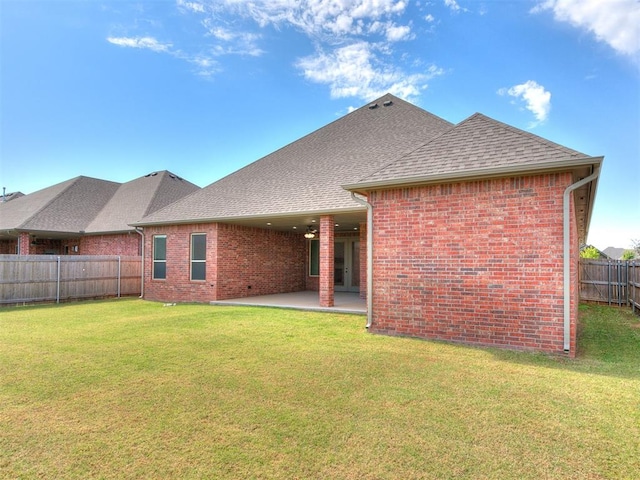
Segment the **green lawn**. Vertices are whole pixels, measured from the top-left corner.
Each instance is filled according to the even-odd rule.
[[[563,479],[636,478],[640,476],[640,321],[627,310],[596,306],[581,306],[580,356],[575,360],[366,334],[364,317],[272,309],[186,305],[170,306],[137,300],[117,300],[50,306],[0,309],[0,477],[29,479],[250,478],[408,479],[419,478]]]

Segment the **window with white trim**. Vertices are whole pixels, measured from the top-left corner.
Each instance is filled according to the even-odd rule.
[[[206,234],[200,233],[195,233],[191,235],[191,280],[202,281],[206,280]]]
[[[153,238],[153,272],[152,279],[166,279],[166,235],[155,235]]]

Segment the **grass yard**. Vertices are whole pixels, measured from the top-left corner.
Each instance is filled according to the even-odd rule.
[[[260,308],[179,305],[171,307],[138,299],[0,309],[0,478],[133,479],[145,478],[270,479],[405,479],[432,478],[564,479],[640,478],[640,321],[625,309],[581,305],[580,353],[576,360],[366,334],[363,317]]]

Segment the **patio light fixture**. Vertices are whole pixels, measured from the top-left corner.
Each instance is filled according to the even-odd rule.
[[[308,226],[305,234],[304,235],[305,238],[307,239],[311,239],[315,238],[317,231],[316,229],[312,229],[312,227],[310,226]]]

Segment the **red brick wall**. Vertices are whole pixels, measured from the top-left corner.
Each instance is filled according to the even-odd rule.
[[[139,234],[133,233],[106,235],[97,235],[60,239],[48,239],[33,237],[23,232],[20,236],[22,255],[50,254],[61,255],[109,255],[136,256],[140,255],[140,249],[141,239]],[[0,241],[0,253],[15,254],[15,250],[18,240]],[[77,252],[73,248],[77,246]],[[35,245],[32,244],[35,239]]]
[[[371,192],[369,200],[374,207],[374,303],[372,332],[439,339],[466,343],[559,353],[563,352],[563,262],[562,197],[564,189],[572,182],[570,173],[439,185]],[[573,295],[572,333],[575,338],[577,298]],[[574,260],[572,266],[577,273],[577,264]]]
[[[286,293],[305,290],[305,257],[306,249],[304,236],[300,234],[278,232],[262,229],[220,224],[218,234],[218,262],[217,283],[218,299],[238,298],[265,294]]]
[[[218,224],[200,224],[198,225],[180,225],[145,227],[144,271],[144,298],[168,302],[207,302],[217,299],[215,286],[216,274],[216,249]],[[206,267],[206,281],[190,281],[190,245],[192,233],[203,233],[207,234]],[[167,256],[166,269],[166,279],[162,280],[152,279],[153,265],[153,235],[166,235],[166,252]]]
[[[134,232],[130,233],[106,235],[86,235],[75,241],[75,245],[79,243],[79,250],[77,253],[83,255],[107,255],[136,256],[140,255],[141,236],[137,233]],[[73,245],[74,241],[68,240],[65,244]],[[71,254],[77,252],[69,252]]]
[[[305,289],[305,279],[304,261],[305,249],[304,238],[300,235],[222,224],[198,224],[150,227],[145,228],[145,298],[169,302],[202,302],[259,295],[291,292]],[[192,233],[207,233],[207,246],[206,281],[190,281],[190,237]],[[152,280],[152,251],[153,235],[167,235],[167,280]]]
[[[0,240],[0,254],[16,254],[16,249],[18,241],[17,239],[13,240]]]
[[[359,294],[360,298],[365,299],[367,298],[367,223],[361,223],[359,228],[360,252],[360,290]]]

